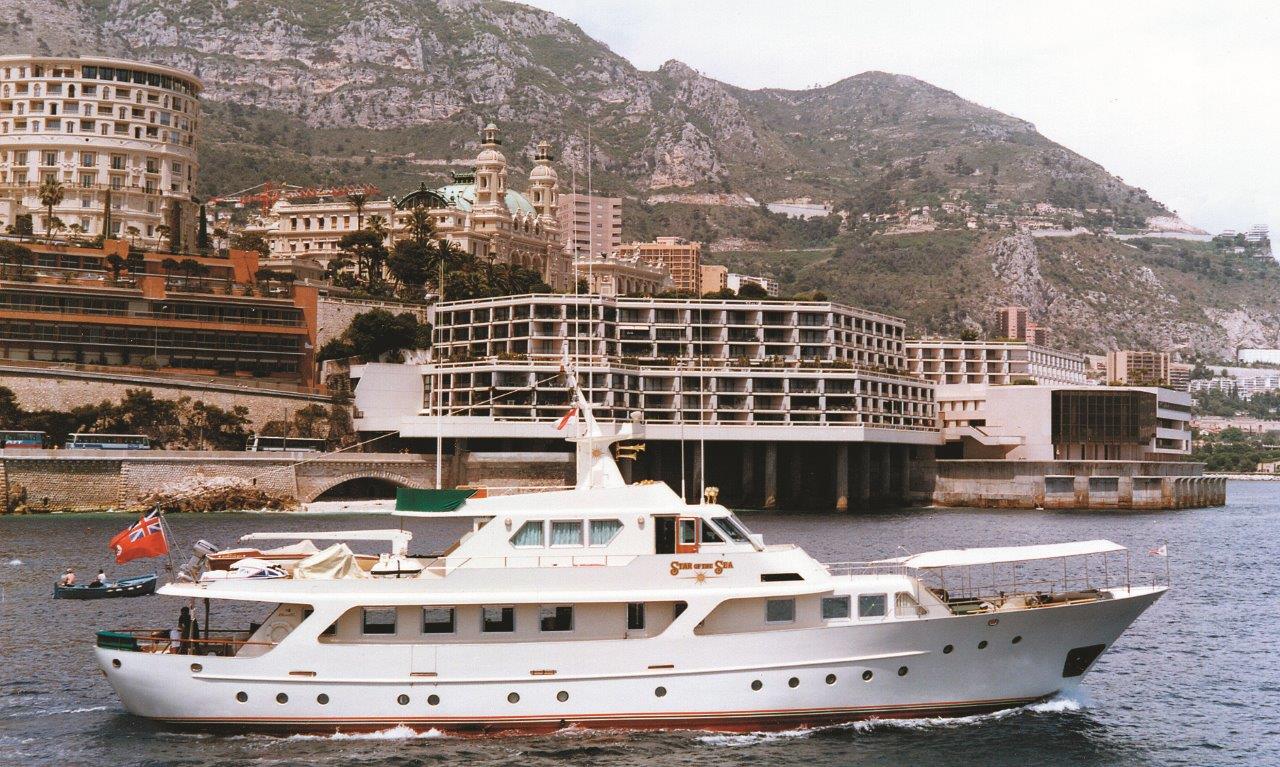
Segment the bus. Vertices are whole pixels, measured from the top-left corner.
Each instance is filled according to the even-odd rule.
[[[65,445],[66,449],[138,450],[145,450],[150,449],[150,439],[144,435],[128,434],[111,434],[73,433],[68,435]]]
[[[48,435],[42,431],[0,430],[0,447],[15,449],[41,449],[48,446]]]
[[[269,451],[271,452],[282,451],[321,452],[326,449],[326,440],[314,438],[288,437],[252,435],[246,445],[246,451],[255,452]]]

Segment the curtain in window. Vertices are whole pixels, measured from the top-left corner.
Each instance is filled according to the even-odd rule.
[[[540,547],[544,545],[544,535],[543,522],[539,520],[525,522],[512,539],[513,546],[522,547]]]
[[[615,537],[622,527],[620,520],[593,520],[589,522],[590,528],[590,537],[589,544],[593,546],[600,546],[607,545]]]
[[[569,522],[552,522],[551,541],[552,546],[573,546],[582,544],[582,526],[580,521],[573,521]]]

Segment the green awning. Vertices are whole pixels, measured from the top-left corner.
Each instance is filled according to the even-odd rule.
[[[479,491],[475,488],[463,489],[418,489],[399,487],[396,493],[396,511],[431,512],[445,512],[457,510],[471,497]]]

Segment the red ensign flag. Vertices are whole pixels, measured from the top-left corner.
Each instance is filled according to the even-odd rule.
[[[155,510],[145,515],[140,521],[113,537],[109,544],[114,553],[118,564],[122,564],[134,559],[161,556],[168,552],[167,540],[163,531],[159,511]]]
[[[573,419],[577,412],[577,408],[573,407],[561,418],[557,425],[557,430],[561,430]]]

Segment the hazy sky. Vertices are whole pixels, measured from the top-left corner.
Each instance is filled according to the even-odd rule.
[[[1096,161],[1131,184],[1143,187],[1191,223],[1214,232],[1262,222],[1280,228],[1280,6],[1259,2],[1027,2],[857,2],[847,0],[525,0],[571,20],[642,69],[652,70],[674,57],[710,76],[739,86],[800,88],[828,83],[871,69],[915,76],[981,104],[1033,122],[1044,135]]]

